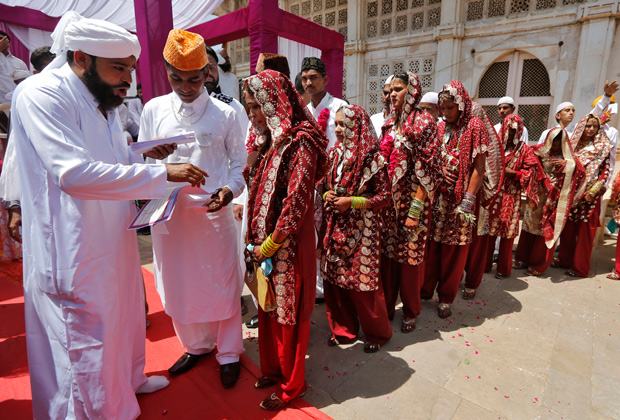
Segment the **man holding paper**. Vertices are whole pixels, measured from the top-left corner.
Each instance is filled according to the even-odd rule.
[[[140,49],[137,37],[117,26],[101,20],[85,19],[75,12],[67,12],[53,32],[55,59],[42,73],[23,82],[14,96],[11,119],[12,133],[11,141],[15,143],[20,180],[23,227],[25,317],[34,419],[135,419],[141,414],[135,393],[152,392],[169,385],[165,376],[145,376],[145,327],[143,287],[135,232],[126,230],[135,213],[133,200],[164,196],[166,180],[200,185],[207,174],[192,165],[146,165],[130,152],[123,135],[116,107],[121,105],[129,87]],[[161,158],[173,150],[168,146],[154,150],[150,156]]]
[[[237,115],[231,107],[220,101],[211,99],[204,85],[209,65],[204,40],[200,35],[176,29],[170,32],[163,54],[166,61],[168,80],[174,92],[153,99],[145,105],[141,118],[141,128],[138,143],[156,138],[165,138],[193,132],[196,139],[194,143],[178,145],[177,150],[164,161],[168,163],[192,163],[209,173],[203,190],[182,191],[169,221],[152,227],[155,281],[167,314],[171,316],[175,330],[185,352],[169,370],[171,374],[179,375],[192,368],[198,360],[212,352],[217,341],[218,349],[217,359],[221,367],[221,380],[224,387],[232,387],[236,382],[240,374],[239,356],[243,351],[240,306],[241,270],[238,261],[238,240],[230,201],[241,193],[245,183],[242,174],[247,156]],[[213,194],[214,199],[206,206]]]

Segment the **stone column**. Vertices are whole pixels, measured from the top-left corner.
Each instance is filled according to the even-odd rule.
[[[464,27],[461,21],[461,0],[442,0],[441,7],[441,25],[436,30],[435,40],[437,41],[437,56],[435,68],[434,83],[434,90],[439,91],[444,84],[450,81],[458,78],[459,70],[459,63],[461,55],[461,43],[464,33]]]

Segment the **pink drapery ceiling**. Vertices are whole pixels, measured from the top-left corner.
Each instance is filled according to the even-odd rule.
[[[277,0],[250,0],[247,7],[187,29],[202,35],[209,46],[250,36],[250,46],[251,70],[255,67],[260,52],[278,53],[278,36],[308,45],[320,49],[330,78],[328,89],[334,96],[341,97],[342,91],[344,48],[344,37],[339,33],[280,9]],[[139,64],[144,100],[170,92],[163,61],[162,52],[168,33],[173,27],[172,1],[152,0],[134,0],[136,31],[143,49]],[[52,32],[59,18],[49,16],[38,10],[21,7],[11,7],[0,3],[0,22],[33,28]]]

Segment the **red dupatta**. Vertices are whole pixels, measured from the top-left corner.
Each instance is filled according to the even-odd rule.
[[[448,154],[454,151],[458,153],[459,171],[458,179],[454,188],[455,199],[460,203],[468,186],[471,166],[478,153],[486,153],[488,145],[488,136],[486,128],[480,119],[472,114],[472,102],[467,91],[460,81],[456,80],[444,85],[439,95],[439,111],[441,115],[441,104],[447,95],[453,97],[460,111],[459,119],[452,125],[448,125],[445,121],[439,124],[439,135]]]
[[[488,136],[487,156],[485,160],[485,175],[481,190],[481,205],[486,208],[491,200],[501,189],[504,178],[504,167],[505,163],[503,142],[500,139],[489,117],[481,105],[476,102],[472,102],[472,114],[480,119],[483,123],[486,129]]]
[[[542,160],[549,158],[549,152],[552,146],[553,140],[560,132],[562,135],[562,152],[563,158],[566,162],[561,169],[560,173],[557,177],[556,184],[551,187],[544,206],[542,218],[542,228],[547,248],[553,247],[560,235],[567,221],[577,187],[582,181],[585,171],[579,160],[575,158],[566,130],[556,127],[549,132],[543,144],[532,146],[533,152]]]
[[[587,188],[591,187],[592,183],[597,181],[600,171],[608,158],[613,147],[602,126],[601,118],[592,114],[588,114],[580,119],[570,139],[571,149],[576,150],[585,130],[587,124],[590,119],[596,119],[599,125],[599,129],[592,142],[592,143],[573,153],[585,168],[585,176],[583,181],[575,193],[574,202],[576,205],[584,196]]]

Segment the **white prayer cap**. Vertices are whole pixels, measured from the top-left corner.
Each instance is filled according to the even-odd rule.
[[[570,102],[564,102],[560,104],[556,107],[556,114],[560,112],[564,109],[570,107],[574,107],[574,105]]]
[[[427,92],[422,96],[421,103],[429,103],[437,105],[438,103],[438,93],[436,92]]]
[[[394,78],[393,74],[392,76],[391,74],[386,80],[384,85],[388,85],[391,84],[391,83]]]
[[[514,100],[512,97],[506,96],[499,99],[497,105],[498,106],[502,104],[508,104],[514,106],[515,104]]]
[[[79,50],[89,55],[106,58],[122,58],[133,56],[138,60],[141,50],[140,44],[137,37],[121,27],[112,23],[102,20],[85,18],[73,10],[63,15],[52,34],[53,43],[50,51],[57,56],[44,70],[47,70],[60,67],[66,63],[66,52]]]
[[[14,81],[16,81],[24,79],[32,75],[31,74],[29,71],[18,69],[20,70],[15,70],[11,75]]]

